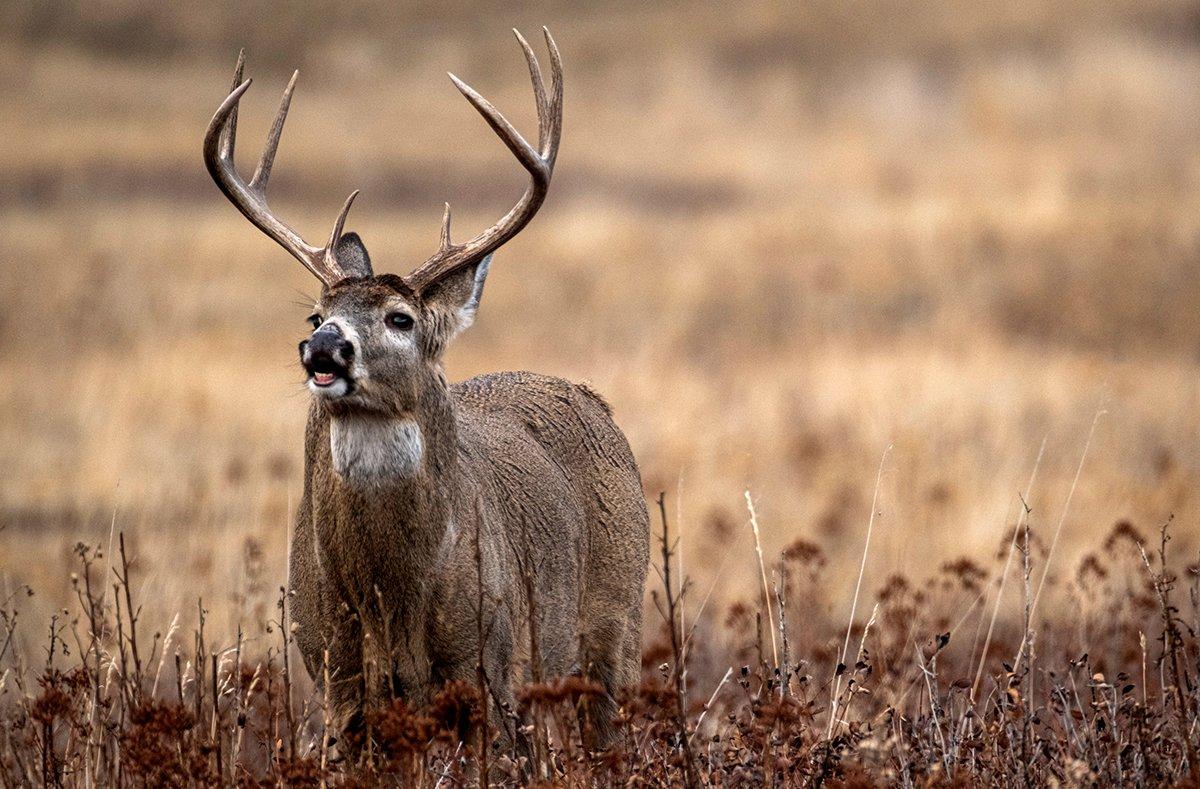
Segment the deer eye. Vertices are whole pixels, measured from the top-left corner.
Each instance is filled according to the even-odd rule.
[[[412,328],[414,322],[412,317],[402,312],[393,312],[386,315],[385,321],[389,327],[400,330],[408,330]]]
[[[314,313],[307,318],[307,320],[313,327],[314,331],[320,327],[323,322],[323,318],[318,314]]]

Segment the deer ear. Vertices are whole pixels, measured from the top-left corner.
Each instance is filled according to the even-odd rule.
[[[358,234],[354,232],[343,233],[335,246],[335,257],[339,265],[347,277],[372,277],[373,272],[368,252]]]
[[[484,285],[492,258],[490,254],[477,264],[452,273],[432,283],[424,294],[425,303],[449,316],[451,325],[451,337],[464,330],[472,324],[480,302]]]

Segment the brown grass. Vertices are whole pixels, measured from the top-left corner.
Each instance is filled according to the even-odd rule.
[[[960,559],[915,582],[895,574],[878,589],[870,619],[850,624],[856,648],[842,651],[841,622],[804,615],[804,605],[825,591],[830,572],[822,547],[799,539],[771,565],[771,588],[782,648],[778,658],[767,646],[765,603],[756,590],[720,611],[698,606],[689,628],[681,616],[697,587],[676,576],[678,536],[667,527],[665,499],[659,496],[659,586],[650,593],[659,618],[643,658],[643,682],[621,692],[617,744],[600,754],[582,747],[589,724],[579,702],[605,689],[573,676],[523,685],[482,740],[488,684],[450,683],[419,709],[398,698],[385,709],[369,711],[357,742],[362,756],[349,762],[330,728],[330,712],[288,661],[290,629],[283,594],[264,635],[274,643],[213,643],[203,613],[187,639],[174,628],[147,641],[141,610],[130,606],[134,579],[123,546],[118,558],[79,544],[72,581],[78,605],[51,618],[41,655],[26,653],[14,635],[22,603],[16,596],[0,601],[0,774],[7,783],[35,785],[484,785],[499,785],[773,786],[1194,784],[1200,772],[1194,733],[1200,696],[1200,564],[1173,571],[1168,523],[1151,543],[1129,523],[1119,523],[1067,579],[1050,582],[1079,613],[1032,627],[1034,565],[1048,561],[1047,542],[1025,525],[1002,542],[1000,554],[987,564]],[[981,642],[982,625],[1005,580],[1019,587],[1024,617]],[[488,748],[501,726],[520,745],[513,751]],[[987,681],[971,683],[976,665]]]
[[[382,269],[404,272],[432,250],[442,199],[453,201],[462,232],[483,226],[520,191],[517,167],[442,76],[453,69],[528,129],[533,110],[511,27],[553,29],[567,62],[567,124],[552,197],[536,222],[498,256],[478,322],[450,353],[451,377],[521,367],[588,381],[609,399],[640,460],[649,495],[665,489],[678,510],[685,573],[696,585],[682,603],[685,624],[699,620],[689,684],[692,700],[707,696],[733,660],[722,643],[727,606],[763,598],[742,493],[752,491],[767,561],[819,545],[822,581],[787,599],[793,654],[809,657],[828,633],[844,636],[880,458],[890,444],[851,645],[893,573],[920,582],[963,556],[996,575],[990,560],[1028,501],[1034,534],[1048,545],[1063,518],[1052,563],[1032,555],[1034,587],[1048,568],[1047,596],[1033,613],[1037,633],[1078,631],[1075,598],[1096,618],[1105,610],[1080,590],[1089,555],[1118,521],[1148,533],[1172,516],[1181,566],[1198,549],[1200,454],[1200,20],[1192,4],[1173,0],[982,4],[816,2],[786,5],[608,4],[591,8],[490,3],[296,8],[260,1],[214,10],[129,0],[111,4],[17,3],[0,31],[0,279],[0,438],[7,462],[0,481],[0,597],[30,586],[15,641],[35,655],[52,614],[74,604],[75,542],[109,548],[111,533],[125,532],[146,630],[197,627],[196,599],[204,598],[211,642],[227,648],[242,625],[255,661],[264,656],[301,472],[300,437],[307,401],[292,357],[314,284],[219,197],[200,165],[199,140],[244,45],[255,82],[243,112],[242,157],[255,156],[290,67],[303,71],[273,185],[275,206],[309,233],[320,233],[351,188],[364,189],[351,220]],[[1010,575],[996,631],[1005,645],[1022,620],[1021,585]],[[910,623],[916,644],[945,631],[932,605]],[[941,653],[940,678],[972,676],[978,665]],[[1103,410],[1069,509],[1065,505],[1095,413]],[[1154,638],[1145,614],[1102,626]],[[826,683],[837,648],[808,671]],[[1022,489],[1044,439],[1044,459],[1031,491]],[[867,642],[886,636],[887,601]],[[1131,679],[1145,709],[1157,691]],[[916,672],[911,644],[893,659]]]

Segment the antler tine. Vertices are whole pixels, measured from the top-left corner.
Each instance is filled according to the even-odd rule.
[[[450,240],[450,213],[448,203],[444,215],[439,250],[405,279],[418,292],[453,272],[474,264],[488,256],[518,233],[534,216],[544,201],[549,186],[561,134],[563,89],[561,59],[550,33],[543,28],[550,54],[551,70],[551,87],[549,97],[537,59],[528,43],[518,31],[514,32],[528,63],[539,120],[538,149],[534,149],[502,114],[485,98],[453,74],[449,75],[454,84],[530,174],[530,183],[520,200],[495,224],[469,241],[455,246]]]
[[[236,135],[236,113],[241,98],[252,84],[252,80],[248,79],[238,84],[221,104],[211,121],[205,137],[204,146],[205,160],[211,175],[224,190],[224,186],[218,176],[218,172],[223,168],[228,168],[234,178],[238,177],[233,169],[234,142]]]
[[[340,268],[336,260],[335,251],[343,232],[345,222],[353,202],[359,194],[361,190],[355,190],[347,198],[336,220],[327,244],[322,251],[322,257],[329,269],[340,273]]]
[[[440,251],[448,250],[452,246],[451,237],[451,209],[448,201],[445,205],[440,240]]]
[[[234,157],[237,118],[237,106],[236,101],[222,130],[221,135],[220,153],[222,157],[232,162]],[[245,51],[243,47],[239,52],[232,85],[230,89],[231,93],[236,92],[243,81],[243,77],[245,58]]]
[[[548,126],[547,99],[544,80],[535,54],[526,40],[515,27],[513,32],[523,51],[529,67],[531,81],[535,95],[535,99],[539,124],[539,150],[549,130]]]
[[[542,155],[552,169],[556,160],[559,144],[561,139],[563,99],[563,78],[561,57],[556,44],[547,28],[543,27],[544,36],[550,56],[551,69],[552,95],[548,108],[549,122],[547,135],[539,141]]]
[[[335,250],[351,205],[358,192],[353,193],[341,209],[327,247],[316,247],[309,244],[293,229],[274,214],[267,205],[265,193],[298,74],[293,75],[284,93],[279,110],[268,136],[267,142],[255,172],[248,184],[238,172],[234,162],[237,111],[240,100],[251,84],[250,80],[241,81],[244,65],[244,52],[239,57],[235,75],[235,86],[213,116],[205,135],[203,150],[206,167],[220,189],[239,211],[266,235],[285,249],[328,287],[346,277],[335,257]]]
[[[543,163],[539,155],[512,125],[490,102],[468,85],[453,74],[449,74],[452,81],[512,152],[529,170],[544,171]]]
[[[282,131],[290,106],[291,99],[299,74],[297,69],[293,74],[283,94],[279,110],[269,133],[267,141],[258,164],[249,184],[249,188],[264,195],[280,140]]]

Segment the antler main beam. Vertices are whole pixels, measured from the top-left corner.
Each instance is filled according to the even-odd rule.
[[[532,219],[543,203],[549,186],[561,136],[563,87],[561,59],[556,45],[548,30],[543,28],[546,44],[550,54],[551,82],[549,94],[536,57],[531,47],[518,31],[513,31],[526,57],[533,86],[539,124],[538,149],[534,149],[490,102],[452,73],[448,76],[530,174],[530,183],[520,200],[495,224],[474,238],[462,244],[452,244],[450,236],[450,207],[446,203],[439,250],[405,279],[412,288],[418,292],[445,276],[479,262],[513,237]]]
[[[328,287],[346,277],[336,259],[334,251],[341,236],[348,213],[358,191],[349,196],[337,218],[326,246],[316,247],[306,243],[298,233],[274,214],[267,205],[266,190],[299,71],[294,73],[284,92],[279,109],[257,167],[248,184],[237,172],[234,162],[238,104],[252,82],[248,79],[243,82],[244,50],[239,54],[231,92],[220,106],[208,126],[203,145],[204,158],[208,171],[220,189],[241,213],[265,234],[293,255],[313,274]]]

